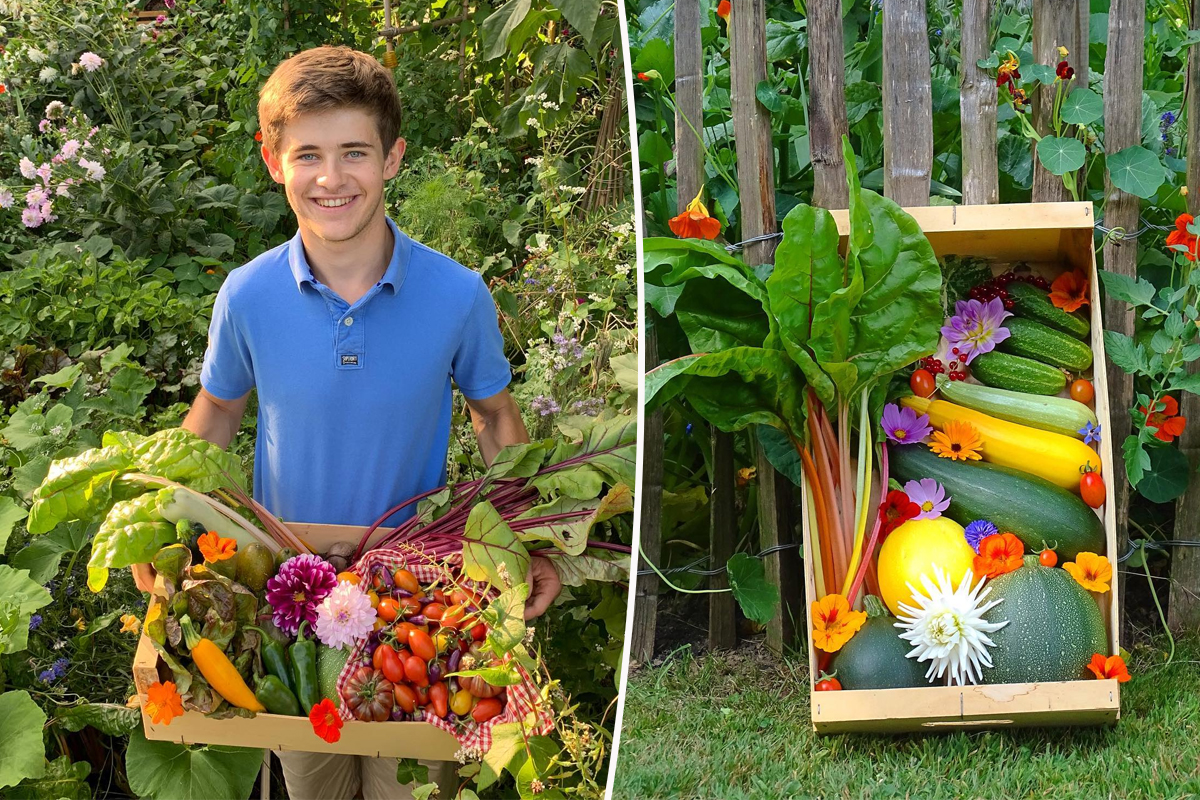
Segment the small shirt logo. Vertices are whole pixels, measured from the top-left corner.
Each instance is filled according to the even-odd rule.
[[[348,355],[341,355],[341,366],[357,366],[359,363],[359,356],[355,354]]]

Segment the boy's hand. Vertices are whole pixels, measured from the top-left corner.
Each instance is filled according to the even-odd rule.
[[[562,588],[562,583],[556,570],[547,558],[534,556],[531,560],[527,581],[530,587],[530,593],[525,606],[524,617],[528,620],[538,617],[546,611],[559,594]]]
[[[141,563],[130,566],[136,586],[139,590],[146,593],[152,593],[154,589],[157,574],[152,565],[148,563]]]

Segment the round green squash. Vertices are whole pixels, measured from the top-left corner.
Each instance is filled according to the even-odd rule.
[[[868,618],[860,629],[835,655],[830,665],[844,690],[906,688],[930,685],[924,676],[929,664],[905,657],[913,646],[898,635],[902,631],[894,626],[896,618],[888,615],[879,598],[869,594],[865,600]]]
[[[985,600],[1004,599],[984,615],[988,622],[1010,621],[1008,625],[989,635],[996,645],[990,650],[993,668],[983,670],[982,682],[990,684],[1068,681],[1088,677],[1086,667],[1094,653],[1108,653],[1107,636],[1099,607],[1095,599],[1063,569],[1039,566],[1037,556],[1026,556],[1024,566],[989,581],[990,591]]]

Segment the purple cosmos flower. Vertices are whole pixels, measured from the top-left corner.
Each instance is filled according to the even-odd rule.
[[[926,438],[932,431],[927,414],[918,415],[913,409],[907,407],[902,409],[897,404],[887,404],[884,409],[881,422],[887,438],[898,444],[911,444],[920,442]]]
[[[919,481],[908,481],[903,487],[911,502],[915,503],[922,509],[915,519],[933,519],[941,516],[944,511],[948,508],[951,498],[946,496],[944,487],[933,479],[927,478]]]
[[[1090,421],[1078,431],[1083,437],[1084,444],[1099,443],[1101,440],[1101,425],[1094,425]]]
[[[959,355],[963,362],[968,364],[978,355],[992,351],[995,345],[1009,337],[1009,330],[1000,324],[1013,314],[1004,309],[1003,301],[998,297],[984,303],[974,299],[957,302],[955,315],[949,319],[949,324],[941,328],[941,332],[952,347],[959,347]]]
[[[303,554],[294,557],[283,563],[278,572],[267,584],[267,600],[273,610],[273,620],[276,626],[289,635],[296,634],[302,621],[307,620],[310,626],[314,625],[318,616],[317,607],[337,585],[336,568],[317,555]]]
[[[988,536],[997,534],[999,532],[996,526],[986,520],[976,520],[967,525],[964,532],[966,540],[978,554],[979,548],[980,541]]]

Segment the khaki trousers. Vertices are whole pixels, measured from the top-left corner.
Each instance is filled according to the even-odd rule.
[[[283,769],[285,783],[290,800],[354,800],[357,796],[367,800],[411,800],[415,784],[401,785],[396,780],[398,759],[344,755],[298,752],[276,752]],[[440,797],[452,797],[457,788],[456,762],[421,761],[429,770],[429,779],[439,785]]]

